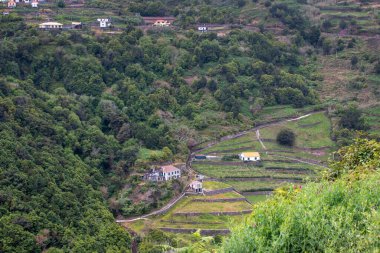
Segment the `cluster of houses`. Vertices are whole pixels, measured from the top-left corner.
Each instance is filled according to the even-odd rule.
[[[82,29],[83,25],[81,22],[72,22],[71,24],[67,24],[65,25],[61,23],[52,21],[48,21],[50,22],[46,22],[39,24],[39,28],[45,30],[52,30],[71,29]],[[101,18],[97,19],[97,21],[99,23],[99,27],[102,28],[107,28],[111,27],[112,23],[111,24],[111,19],[107,18]]]
[[[181,170],[173,165],[166,165],[158,168],[151,169],[151,172],[145,174],[143,177],[144,180],[155,182],[162,182],[181,178]],[[239,155],[239,159],[244,162],[257,162],[261,160],[259,152],[243,152]],[[203,176],[198,174],[196,180],[192,181],[189,186],[188,189],[193,192],[199,194],[203,194],[203,184],[202,186]],[[193,157],[198,160],[210,159],[210,157],[202,154],[198,154]]]
[[[30,4],[32,8],[38,8],[38,5],[39,1],[37,0],[4,0],[1,2],[7,2],[7,7],[10,8],[16,8],[17,4],[22,3],[26,4]]]
[[[181,169],[178,168],[172,165],[165,165],[167,166],[162,166],[156,169],[156,168],[152,169],[151,172],[145,174],[143,177],[145,180],[153,182],[162,182],[180,178],[181,176]],[[188,189],[193,192],[199,194],[203,193],[203,188],[202,184],[203,176],[199,175],[198,175],[196,180],[192,181],[190,184]]]

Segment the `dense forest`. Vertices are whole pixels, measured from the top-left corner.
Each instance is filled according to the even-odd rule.
[[[219,36],[215,33],[198,33],[189,28],[179,33],[172,30],[149,31],[145,33],[129,23],[121,34],[109,35],[95,33],[89,30],[71,31],[42,31],[25,23],[21,15],[15,14],[0,17],[0,159],[0,252],[129,252],[132,242],[130,234],[114,222],[116,215],[131,216],[145,213],[160,206],[183,189],[184,185],[177,181],[165,183],[159,186],[153,184],[139,188],[140,174],[147,171],[151,164],[172,161],[185,161],[190,149],[199,143],[226,135],[226,126],[234,126],[238,129],[253,127],[258,114],[267,106],[286,105],[298,109],[309,105],[311,109],[324,108],[316,90],[322,80],[315,67],[317,54],[331,54],[337,48],[356,47],[355,41],[334,43],[322,36],[320,26],[312,23],[295,8],[283,3],[265,3],[269,16],[281,22],[294,37],[290,43],[280,42],[270,34],[245,30],[238,26],[226,36]],[[139,13],[143,16],[176,15],[178,27],[186,28],[199,23],[221,23],[244,24],[239,18],[239,9],[246,5],[247,1],[127,1],[129,7],[120,9],[121,13]],[[350,131],[369,129],[360,110],[353,106],[339,109],[340,128],[335,137],[343,145],[349,144],[357,134]],[[232,249],[243,240],[251,239],[234,235],[225,245],[228,252],[239,252]],[[370,71],[378,73],[379,60],[376,55],[366,61],[372,63]],[[104,8],[104,1],[87,1],[85,7]],[[155,150],[158,154],[148,159],[140,159],[143,150]],[[286,205],[293,195],[288,194],[276,205]],[[367,249],[375,244],[369,243],[356,248]],[[271,250],[266,241],[259,241],[264,244],[262,249]],[[244,231],[250,231],[251,221],[247,221]],[[268,210],[263,207],[257,210],[258,216]],[[281,251],[293,245],[289,244],[275,249]],[[118,8],[118,3],[111,2],[109,8]],[[133,197],[144,193],[144,199]]]
[[[135,177],[127,177],[130,173],[140,147],[167,150],[162,160],[170,159],[175,154],[186,154],[188,145],[192,144],[192,131],[205,128],[212,123],[203,113],[223,111],[231,114],[231,121],[239,117],[241,110],[240,103],[256,100],[264,104],[292,104],[299,106],[316,103],[317,99],[311,87],[312,81],[296,68],[302,63],[295,50],[276,43],[262,35],[238,31],[227,39],[218,39],[213,33],[205,36],[189,33],[179,39],[173,34],[143,36],[141,31],[131,28],[119,37],[101,37],[75,32],[50,33],[28,28],[20,20],[3,20],[2,35],[7,37],[0,42],[1,66],[1,143],[1,197],[2,249],[6,252],[27,252],[58,248],[73,251],[104,251],[108,250],[125,251],[129,244],[130,238],[127,232],[113,222],[113,217],[104,200],[116,194],[129,179],[132,183]],[[149,206],[142,204],[130,208],[127,192],[110,203],[114,213],[132,214],[144,212],[155,207],[155,201]],[[180,77],[183,73],[200,65],[214,63],[213,72],[189,85]],[[189,132],[185,137],[176,136],[180,127]],[[158,199],[171,197],[161,191],[156,193]],[[245,61],[230,60],[232,56],[245,57]],[[237,45],[244,45],[244,54]],[[13,25],[15,29],[10,29],[6,24]]]

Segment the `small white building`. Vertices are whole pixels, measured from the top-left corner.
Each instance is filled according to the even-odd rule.
[[[32,0],[32,3],[31,4],[32,8],[38,8],[38,0]]]
[[[24,3],[28,4],[29,2],[30,4],[30,0],[24,0]]]
[[[207,26],[199,26],[198,29],[198,31],[203,32],[207,32],[208,29]]]
[[[240,154],[239,157],[242,161],[261,161],[259,152],[244,152]]]
[[[56,22],[45,22],[47,23],[43,23],[39,24],[39,28],[42,29],[61,29],[63,28],[63,24]]]
[[[170,26],[170,22],[169,22],[166,20],[158,20],[154,22],[153,26],[163,27],[167,27]]]
[[[111,22],[110,19],[106,18],[100,18],[96,20],[99,22],[99,27],[102,28],[106,28],[111,26]]]
[[[203,193],[203,189],[202,182],[195,180],[197,181],[192,181],[190,185],[188,186],[196,193]]]

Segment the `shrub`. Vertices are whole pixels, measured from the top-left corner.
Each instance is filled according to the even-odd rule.
[[[341,177],[332,182],[325,180],[319,183],[310,183],[303,187],[290,187],[277,190],[274,197],[255,206],[253,213],[242,225],[237,225],[232,231],[230,238],[223,243],[223,252],[315,252],[375,252],[380,247],[379,234],[379,224],[380,189],[378,185],[380,174],[373,170],[380,167],[379,156],[379,143],[362,140],[357,143],[340,151],[342,159],[332,167],[338,166]]]
[[[235,159],[237,159],[240,157],[237,155],[225,155],[222,157],[222,161],[231,161]]]
[[[339,125],[343,128],[351,129],[356,130],[365,130],[369,129],[368,123],[366,121],[365,117],[364,117],[362,112],[358,107],[357,105],[353,104],[352,104],[340,111],[339,113],[341,117],[339,123]]]
[[[293,146],[294,145],[296,136],[295,135],[293,131],[289,129],[283,129],[278,133],[276,141],[281,145],[289,146]]]

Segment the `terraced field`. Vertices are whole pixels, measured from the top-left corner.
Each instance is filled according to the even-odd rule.
[[[331,4],[328,6],[324,6],[325,2],[321,2],[321,4],[317,4],[315,7],[319,8],[320,12],[320,18],[324,20],[329,20],[333,25],[337,26],[336,30],[338,30],[338,25],[343,21],[347,23],[353,20],[351,29],[353,33],[377,34],[379,31],[379,27],[377,23],[379,19],[379,15],[380,11],[379,6],[371,5],[369,1],[367,5],[363,5],[359,2],[352,2],[350,3],[341,1],[343,2],[336,2],[336,4]]]
[[[258,193],[271,191],[276,188],[288,184],[293,184],[300,185],[307,181],[317,179],[321,170],[326,166],[329,154],[335,149],[335,143],[330,139],[331,123],[328,117],[322,112],[312,114],[306,117],[295,120],[291,120],[261,128],[257,132],[251,131],[239,137],[223,141],[201,151],[203,154],[216,156],[220,159],[204,160],[197,160],[193,161],[192,166],[196,171],[207,176],[218,179],[223,182],[234,187],[237,191],[248,194],[254,192]],[[278,133],[283,128],[291,129],[296,135],[296,142],[294,147],[281,146],[275,140]],[[236,158],[231,160],[231,158],[226,161],[226,157],[233,157],[244,151],[258,151],[261,155],[262,162],[258,163],[245,163]],[[264,196],[253,195],[249,197],[254,203],[266,198]]]
[[[143,235],[145,231],[151,228],[159,228],[167,232],[184,233],[189,233],[197,230],[206,231],[213,234],[224,233],[228,233],[228,228],[231,224],[240,220],[251,212],[253,205],[243,196],[234,190],[230,189],[226,192],[209,195],[190,195],[183,198],[166,213],[149,218],[124,223],[123,225]],[[206,191],[224,190],[231,187],[231,186],[222,182],[212,181],[204,181],[203,186]]]

